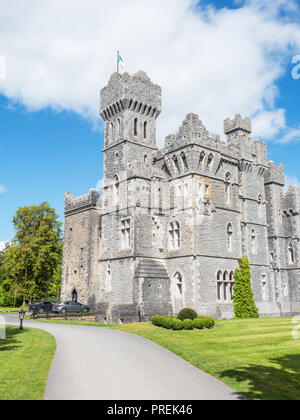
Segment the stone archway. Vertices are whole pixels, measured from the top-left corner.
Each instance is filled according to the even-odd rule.
[[[71,295],[72,295],[72,300],[73,302],[77,302],[78,301],[78,297],[77,290],[74,288]]]

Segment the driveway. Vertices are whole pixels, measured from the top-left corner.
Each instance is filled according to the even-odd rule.
[[[239,394],[213,377],[194,367],[174,354],[152,342],[135,335],[105,328],[91,327],[24,321],[25,327],[42,329],[50,333],[57,339],[57,351],[49,373],[44,399],[49,400],[237,400],[242,398]],[[6,315],[6,323],[12,325],[19,325],[17,315]]]

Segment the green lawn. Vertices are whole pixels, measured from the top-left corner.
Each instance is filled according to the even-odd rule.
[[[249,398],[263,400],[270,399],[275,400],[300,399],[300,340],[294,340],[291,335],[294,325],[290,319],[282,318],[280,319],[239,320],[217,321],[218,328],[211,330],[171,331],[156,327],[149,323],[133,324],[118,326],[120,330],[136,334],[151,340],[175,353],[195,366],[218,378],[234,389],[242,393]]]
[[[6,340],[0,340],[0,400],[41,400],[43,395],[48,374],[56,349],[56,341],[50,334],[40,330],[25,328],[22,332],[16,327],[6,326]]]
[[[18,313],[20,310],[20,308],[3,307],[0,307],[0,313]]]

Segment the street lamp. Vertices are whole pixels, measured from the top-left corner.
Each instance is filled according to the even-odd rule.
[[[23,322],[25,315],[25,311],[23,309],[23,307],[19,313],[20,325],[19,329],[20,327],[20,330],[23,330]]]

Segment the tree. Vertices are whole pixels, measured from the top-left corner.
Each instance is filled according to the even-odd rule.
[[[16,234],[11,246],[6,250],[3,260],[3,265],[6,278],[10,280],[15,299],[22,293],[23,302],[44,298],[51,292],[59,293],[59,287],[62,258],[62,239],[61,224],[55,211],[46,201],[38,206],[34,205],[18,209],[13,220]]]
[[[234,279],[235,277],[234,294],[233,298],[234,314],[235,318],[259,318],[259,313],[254,301],[253,292],[251,286],[251,275],[250,266],[249,262],[248,257],[244,257],[239,260],[239,264],[240,268],[236,269]]]

